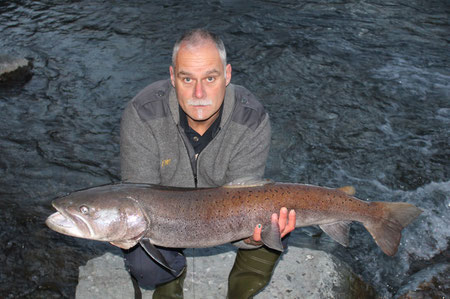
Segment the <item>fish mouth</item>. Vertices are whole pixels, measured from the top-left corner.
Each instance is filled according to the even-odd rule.
[[[93,238],[93,230],[87,221],[78,215],[74,214],[67,213],[64,209],[56,207],[53,202],[53,206],[57,211],[48,217],[45,222],[48,227],[56,232],[71,236],[90,239]]]

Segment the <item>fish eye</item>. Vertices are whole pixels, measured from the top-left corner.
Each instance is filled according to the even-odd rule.
[[[89,208],[87,206],[83,205],[79,207],[79,209],[82,214],[86,214],[89,213]]]

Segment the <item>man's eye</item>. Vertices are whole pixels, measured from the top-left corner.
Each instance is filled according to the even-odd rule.
[[[186,83],[190,83],[191,82],[191,78],[189,78],[187,77],[182,80]]]
[[[212,82],[216,79],[213,77],[208,77],[207,80],[208,82]]]

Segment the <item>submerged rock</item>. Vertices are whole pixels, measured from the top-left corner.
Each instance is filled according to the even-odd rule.
[[[31,71],[32,67],[32,62],[24,58],[10,56],[10,55],[0,55],[0,84],[5,85],[9,83],[14,83],[25,82],[29,80],[32,75]]]
[[[396,298],[403,299],[411,299],[434,298],[446,298],[450,293],[450,264],[446,263],[441,264],[437,264],[424,269],[411,276],[409,283],[403,286],[397,293]]]
[[[375,298],[375,291],[351,271],[350,267],[333,256],[324,252],[304,248],[290,247],[278,264],[275,270],[270,283],[262,292],[255,296],[255,299],[285,298]],[[211,248],[201,249],[188,249],[184,252],[188,258],[188,271],[184,286],[184,298],[226,298],[228,275],[235,259],[235,251],[230,245]],[[102,256],[91,260],[84,266],[80,267],[79,278],[79,283],[76,290],[76,298],[134,298],[134,289],[128,273],[125,269],[122,256],[118,254],[107,253]],[[143,298],[151,298],[154,290],[142,290]]]

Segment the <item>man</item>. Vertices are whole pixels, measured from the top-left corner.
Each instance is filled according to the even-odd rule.
[[[170,80],[159,81],[148,86],[129,103],[123,114],[121,125],[121,169],[123,181],[146,183],[183,187],[217,187],[242,178],[263,176],[270,143],[270,125],[268,116],[263,107],[249,91],[242,87],[231,84],[231,65],[226,63],[226,52],[222,41],[215,35],[204,30],[197,29],[186,33],[175,44],[170,69]],[[239,250],[234,266],[230,274],[228,293],[228,298],[249,298],[260,290],[269,282],[273,268],[281,253],[260,246],[261,225],[257,225],[253,237],[241,242],[242,247],[259,249]],[[156,287],[153,298],[183,298],[182,289],[186,262],[181,250],[177,249],[160,248],[161,252],[171,267],[176,269],[177,273],[171,273],[157,265],[139,245],[124,252],[127,268],[142,287]],[[272,215],[272,221],[279,223],[282,238],[295,228],[295,211],[290,211],[288,220],[287,210],[283,208],[280,212],[280,217],[276,214]]]

